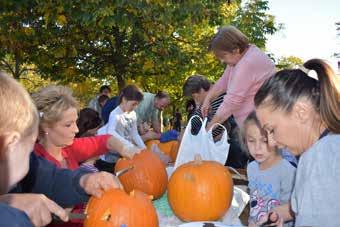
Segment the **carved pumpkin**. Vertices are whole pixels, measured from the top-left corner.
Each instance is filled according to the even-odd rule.
[[[171,176],[168,186],[168,201],[175,215],[184,221],[215,221],[222,217],[230,207],[233,195],[233,183],[231,175],[226,167],[215,161],[202,161],[200,157],[195,157],[195,161],[189,162],[178,167]]]
[[[177,155],[179,147],[179,142],[177,141],[176,140],[163,143],[162,143],[158,140],[150,140],[146,142],[146,147],[147,145],[148,150],[152,150],[152,146],[153,144],[157,144],[157,145],[162,152],[167,155],[171,157],[172,162],[175,162],[176,160]]]
[[[119,227],[124,226],[128,227],[133,226],[139,226],[158,227],[158,218],[154,207],[151,202],[149,197],[145,193],[138,191],[133,191],[129,194],[120,189],[112,189],[105,192],[104,193],[101,198],[91,197],[85,211],[86,216],[87,216],[84,222],[84,227]]]
[[[124,187],[125,191],[129,192],[135,189],[142,191],[149,195],[152,195],[155,199],[159,198],[163,195],[167,188],[168,179],[166,170],[165,166],[161,160],[153,152],[145,150],[140,153],[135,155],[132,159],[119,159],[115,166],[115,173],[122,169],[131,166],[135,167],[118,177]]]

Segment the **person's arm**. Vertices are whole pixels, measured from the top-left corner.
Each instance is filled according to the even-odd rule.
[[[294,186],[296,172],[296,168],[289,163],[288,161],[284,160],[282,160],[283,162],[287,164],[282,166],[285,168],[282,168],[281,174],[281,182],[280,195],[280,199],[282,203],[288,203],[290,200]]]
[[[58,168],[54,165],[48,161],[43,158],[38,156],[32,152],[30,158],[30,168],[28,173],[25,177],[10,193],[34,193],[43,194],[52,200],[56,202],[61,206],[66,207],[81,203],[83,203],[87,201],[89,197],[85,191],[80,185],[79,182],[81,177],[90,172],[85,170],[81,169],[74,171]]]
[[[152,120],[151,118],[152,127],[155,133],[161,133],[161,120],[160,115],[162,114],[161,111],[156,110],[152,112]]]
[[[17,227],[33,227],[33,225],[26,213],[21,210],[17,209],[6,204],[2,201],[0,203],[0,226]]]
[[[230,67],[227,67],[221,77],[209,90],[206,97],[205,98],[203,103],[201,106],[202,113],[203,117],[209,116],[208,115],[211,101],[213,100],[221,94],[225,92],[228,86],[229,77],[230,73]]]
[[[137,146],[142,149],[145,149],[146,147],[141,137],[138,132],[137,125],[137,120],[136,115],[133,116],[132,129],[132,138]]]
[[[87,202],[89,195],[100,197],[103,192],[111,188],[121,187],[117,178],[113,175],[106,172],[91,173],[84,169],[80,168],[74,171],[59,168],[43,158],[38,156],[32,152],[30,158],[30,166],[29,171],[25,178],[8,194],[0,196],[0,201],[5,202],[10,205],[24,211],[29,216],[31,221],[37,225],[42,226],[48,224],[51,220],[52,213],[60,217],[62,220],[67,221],[68,217],[66,211],[60,207],[69,207],[81,203]],[[22,194],[15,194],[17,193],[24,193]]]
[[[76,138],[75,137],[73,144],[66,149],[70,150],[69,155],[74,157],[75,160],[79,163],[87,160],[91,158],[99,155],[104,154],[109,151],[109,147],[107,146],[108,142],[108,141],[111,137],[111,135],[100,135],[96,136]]]
[[[246,65],[242,65],[232,71],[233,75],[230,75],[231,79],[229,83],[227,92],[222,103],[219,107],[216,113],[211,121],[207,124],[207,129],[210,129],[213,124],[217,123],[221,123],[228,119],[235,111],[241,108],[247,96],[249,96],[249,91],[254,85],[254,77],[257,75],[253,75],[251,71]]]

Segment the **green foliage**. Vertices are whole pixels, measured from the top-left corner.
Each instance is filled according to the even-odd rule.
[[[208,43],[218,27],[222,25],[231,24],[235,25],[249,37],[251,41],[260,47],[265,48],[266,36],[274,33],[281,26],[275,24],[274,16],[267,14],[268,2],[264,0],[250,0],[243,6],[240,0],[229,1],[221,0],[193,0],[189,1],[163,0],[35,0],[8,1],[0,2],[0,58],[1,62],[0,67],[12,73],[16,78],[20,78],[23,72],[29,70],[26,65],[35,65],[34,70],[41,78],[72,86],[76,90],[85,94],[81,96],[85,103],[87,96],[92,96],[96,93],[96,89],[104,82],[113,83],[120,89],[128,82],[134,82],[147,91],[167,90],[172,97],[174,105],[178,106],[183,101],[182,94],[182,86],[185,78],[195,73],[203,74],[212,80],[218,79],[223,71],[224,66],[214,59],[212,55],[207,52]]]
[[[279,69],[292,69],[297,67],[298,66],[303,65],[303,60],[297,57],[293,56],[288,56],[290,57],[283,57],[279,58],[277,63],[276,66]]]

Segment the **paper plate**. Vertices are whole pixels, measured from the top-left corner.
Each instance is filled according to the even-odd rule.
[[[204,227],[202,226],[211,227],[245,227],[242,225],[228,225],[224,224],[221,222],[211,222],[207,221],[209,222],[192,222],[179,225],[179,227]]]

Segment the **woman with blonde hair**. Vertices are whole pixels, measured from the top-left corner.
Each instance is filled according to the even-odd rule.
[[[38,155],[43,157],[61,168],[77,169],[80,163],[94,157],[104,154],[110,150],[116,150],[122,157],[132,158],[134,154],[139,152],[140,148],[133,146],[126,147],[119,139],[114,136],[109,135],[105,135],[89,137],[75,138],[75,136],[79,131],[77,126],[78,110],[78,103],[72,94],[71,90],[64,86],[58,86],[52,85],[41,89],[38,93],[31,95],[37,107],[40,118],[38,142],[34,145],[34,152]],[[81,226],[81,220],[79,223],[66,226]],[[81,206],[77,208],[83,208]]]

